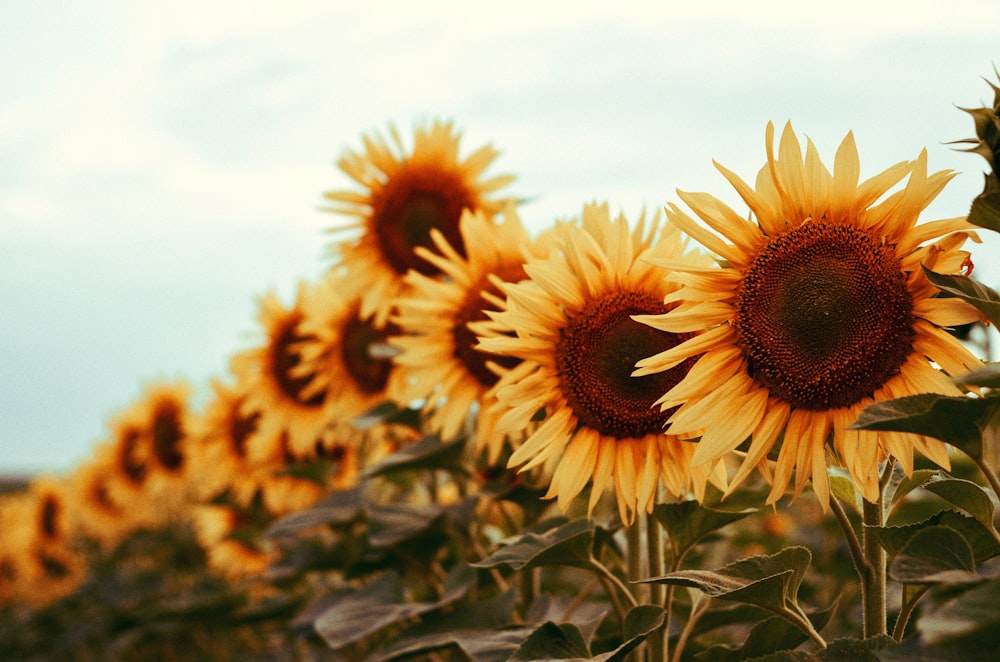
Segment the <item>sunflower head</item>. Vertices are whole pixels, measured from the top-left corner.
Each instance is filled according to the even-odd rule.
[[[334,255],[349,265],[364,293],[362,315],[366,317],[377,311],[381,317],[387,314],[390,300],[401,287],[403,277],[410,269],[427,274],[437,273],[435,266],[413,254],[416,247],[432,247],[431,231],[439,231],[460,254],[465,255],[466,248],[459,229],[462,210],[481,211],[492,216],[503,204],[489,195],[510,182],[511,176],[484,177],[484,172],[498,154],[491,146],[484,146],[463,159],[459,154],[460,135],[450,122],[435,121],[429,126],[416,127],[412,150],[406,147],[394,127],[390,127],[391,144],[378,135],[364,138],[365,153],[348,150],[338,162],[340,169],[362,187],[362,191],[331,191],[324,196],[332,203],[328,210],[357,219],[342,229],[360,229],[360,235],[335,244],[332,248]]]
[[[661,227],[656,217],[647,225],[644,218],[631,230],[623,215],[612,220],[607,205],[587,205],[580,223],[563,223],[556,227],[556,249],[545,259],[529,260],[524,268],[529,280],[502,286],[507,295],[506,309],[490,314],[496,325],[480,340],[480,349],[518,358],[522,363],[501,377],[495,394],[505,410],[498,424],[501,430],[526,429],[540,411],[546,418],[511,456],[510,465],[526,470],[540,465],[551,472],[549,494],[565,509],[591,480],[590,510],[607,488],[614,488],[622,520],[629,521],[638,510],[651,508],[661,482],[674,494],[685,494],[692,484],[701,491],[710,471],[691,476],[684,466],[672,466],[689,456],[684,443],[662,434],[668,415],[653,406],[660,395],[687,374],[687,363],[651,377],[632,377],[636,362],[651,352],[663,351],[684,341],[686,336],[654,329],[637,322],[635,316],[661,314],[670,308],[664,298],[677,287],[663,281],[651,260],[693,260],[677,230]]]
[[[678,346],[640,361],[638,374],[652,374],[696,359],[690,373],[658,400],[663,409],[672,409],[669,431],[698,441],[694,463],[716,461],[750,440],[731,489],[757,467],[772,481],[771,502],[781,497],[794,473],[796,495],[811,478],[822,505],[829,503],[828,458],[845,464],[865,498],[877,499],[877,463],[888,453],[898,458],[909,472],[915,448],[940,463],[948,463],[943,445],[932,440],[895,433],[849,431],[845,429],[868,403],[921,392],[957,394],[959,390],[938,368],[951,375],[973,368],[979,361],[941,328],[974,321],[980,315],[962,300],[938,298],[920,265],[948,274],[968,270],[970,257],[961,247],[971,226],[961,217],[917,225],[918,216],[952,177],[950,172],[927,173],[925,151],[913,162],[902,162],[865,181],[859,181],[860,165],[852,134],[848,134],[836,154],[831,174],[810,140],[804,153],[790,125],[786,126],[775,153],[773,125],[767,125],[766,160],[753,188],[727,169],[717,166],[752,211],[750,220],[708,194],[678,193],[710,231],[674,204],[666,208],[670,221],[718,255],[717,269],[677,268],[666,277],[680,284],[674,309],[643,320],[656,328],[693,335]],[[781,441],[775,465],[767,459]]]

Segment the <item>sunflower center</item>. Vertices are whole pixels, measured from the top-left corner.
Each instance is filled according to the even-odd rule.
[[[370,320],[362,320],[356,315],[351,315],[341,331],[341,358],[348,374],[356,385],[363,393],[372,394],[379,393],[385,389],[393,364],[391,359],[381,357],[372,351],[373,346],[385,344],[389,336],[399,334],[398,328],[391,323],[380,329],[374,326]]]
[[[748,268],[738,295],[736,321],[749,374],[773,395],[800,409],[819,410],[849,406],[872,394],[896,374],[912,351],[914,338],[912,304],[900,263],[892,247],[859,228],[820,221],[806,223],[770,241]]]
[[[468,327],[468,323],[488,320],[486,310],[490,307],[486,298],[480,292],[487,291],[502,298],[502,292],[488,278],[480,283],[470,288],[468,297],[463,305],[455,314],[455,322],[452,330],[454,346],[454,357],[461,362],[469,373],[477,379],[482,386],[488,388],[494,385],[500,377],[487,367],[487,361],[493,362],[507,369],[511,369],[520,363],[520,358],[498,355],[482,351],[476,348],[479,339]],[[516,282],[526,277],[522,265],[517,266],[500,275],[502,280],[509,282]]]
[[[373,231],[387,262],[398,274],[405,274],[410,268],[429,276],[438,273],[437,267],[413,254],[416,246],[433,247],[430,235],[431,228],[437,228],[452,246],[464,257],[465,251],[459,228],[459,222],[463,209],[474,207],[474,200],[459,174],[435,170],[420,170],[396,176],[388,182],[384,194],[375,204]]]
[[[645,292],[620,291],[590,301],[585,309],[570,319],[556,348],[556,362],[561,388],[570,407],[580,423],[606,436],[618,439],[637,438],[660,432],[669,414],[654,406],[655,401],[682,379],[691,367],[687,362],[668,371],[641,377],[631,377],[637,361],[674,347],[689,336],[664,332],[632,320],[631,315],[666,313],[667,307],[660,298]]]
[[[276,336],[271,347],[271,360],[275,382],[285,395],[299,404],[309,407],[319,407],[325,398],[325,391],[320,391],[307,398],[302,394],[314,378],[314,374],[299,374],[296,369],[302,360],[298,346],[303,342],[313,340],[313,336],[302,335],[296,330],[301,318],[293,315]]]
[[[260,413],[255,411],[248,414],[244,415],[239,404],[235,404],[232,409],[229,424],[229,440],[232,448],[236,455],[241,458],[245,458],[247,451],[246,447],[248,439],[256,431],[258,423],[260,417]]]
[[[47,495],[43,501],[40,518],[40,528],[43,534],[46,538],[53,539],[58,538],[59,530],[58,524],[60,512],[60,505],[52,495]]]
[[[181,412],[177,403],[170,401],[164,401],[159,405],[154,413],[152,427],[153,449],[156,458],[164,468],[171,471],[179,469],[183,463],[184,457],[180,450],[180,442],[184,437],[184,433],[181,423]]]
[[[122,432],[120,444],[119,463],[122,474],[132,483],[137,485],[145,479],[147,469],[144,462],[139,456],[139,445],[141,438],[141,434],[136,428],[130,428]]]

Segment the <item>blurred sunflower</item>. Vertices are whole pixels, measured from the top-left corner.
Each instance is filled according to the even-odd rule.
[[[379,325],[387,318],[392,302],[402,287],[404,275],[411,269],[427,274],[434,273],[436,266],[415,256],[413,251],[418,246],[431,247],[430,229],[437,229],[457,252],[464,256],[466,251],[458,228],[463,209],[481,211],[490,217],[500,210],[503,203],[488,196],[514,180],[508,175],[484,178],[484,172],[499,154],[490,146],[483,146],[464,159],[459,156],[460,133],[456,132],[451,122],[435,121],[428,127],[415,127],[412,151],[407,149],[395,128],[390,125],[391,146],[379,135],[363,137],[365,153],[347,150],[338,162],[339,168],[364,189],[327,192],[324,196],[333,203],[329,211],[355,217],[357,222],[331,229],[336,232],[361,230],[360,235],[332,245],[331,252],[347,264],[362,293],[360,317],[366,319],[374,314]]]
[[[665,313],[664,297],[677,287],[666,283],[649,259],[668,258],[681,261],[693,258],[675,228],[662,228],[657,217],[647,224],[644,216],[631,232],[624,215],[612,220],[607,205],[588,205],[583,209],[582,224],[564,223],[552,229],[559,248],[546,259],[529,261],[524,268],[531,280],[501,286],[507,295],[507,310],[489,314],[497,323],[493,336],[481,338],[480,349],[521,359],[525,362],[501,377],[496,395],[506,409],[497,426],[503,431],[526,429],[539,411],[545,411],[546,418],[512,454],[508,466],[521,465],[521,472],[540,465],[553,468],[547,498],[556,497],[563,511],[592,479],[589,513],[605,491],[613,486],[622,520],[631,523],[637,511],[651,509],[661,481],[675,495],[686,494],[691,487],[701,496],[711,472],[707,467],[689,472],[687,461],[695,446],[662,433],[668,415],[652,407],[656,400],[687,374],[687,364],[651,377],[631,377],[637,359],[673,347],[688,336],[660,332],[632,320],[632,315]]]
[[[500,311],[504,306],[504,296],[499,287],[500,282],[517,282],[526,278],[524,263],[530,257],[542,258],[540,249],[533,254],[533,241],[511,205],[505,212],[502,221],[496,222],[479,213],[465,212],[460,229],[467,256],[463,258],[437,229],[431,231],[437,253],[418,246],[416,254],[432,264],[446,277],[434,278],[412,270],[406,276],[410,294],[397,302],[398,313],[392,318],[402,333],[390,342],[402,352],[393,358],[405,378],[398,382],[403,388],[395,397],[400,402],[423,400],[427,427],[447,439],[454,438],[474,413],[475,451],[488,450],[488,459],[492,464],[499,456],[506,437],[495,430],[499,414],[493,389],[502,370],[514,367],[520,361],[514,357],[487,354],[476,347],[478,341],[473,331],[476,324],[490,323],[485,310]]]
[[[388,345],[388,338],[399,331],[393,323],[361,314],[361,295],[353,290],[348,276],[339,270],[330,270],[314,289],[307,301],[308,314],[302,328],[308,339],[301,344],[302,369],[312,379],[304,392],[325,394],[322,406],[329,433],[323,441],[327,451],[335,451],[338,446],[351,445],[368,459],[381,445],[399,435],[408,440],[413,436],[398,426],[379,426],[375,429],[361,429],[354,424],[355,420],[376,406],[392,399],[392,394],[401,390],[400,381],[404,377],[392,361],[392,355],[397,351]]]
[[[315,376],[302,370],[302,346],[314,339],[302,329],[307,316],[303,305],[307,295],[307,287],[300,282],[292,307],[285,307],[275,293],[269,293],[260,299],[258,319],[265,335],[264,343],[258,347],[235,354],[231,362],[232,371],[245,395],[244,405],[246,417],[258,413],[257,434],[265,441],[286,443],[289,451],[297,458],[311,456],[326,431],[328,419],[324,406],[325,393],[311,385]]]
[[[179,507],[186,499],[188,477],[185,471],[191,444],[189,438],[192,416],[190,405],[193,389],[187,382],[178,380],[171,382],[158,382],[147,385],[141,398],[133,408],[133,413],[144,425],[143,432],[148,439],[151,461],[149,478],[151,495],[158,503],[158,507],[163,508],[168,502],[171,507]]]
[[[82,535],[96,542],[106,549],[114,545],[144,517],[136,515],[148,506],[145,500],[117,501],[110,484],[114,479],[114,466],[110,460],[111,454],[107,447],[101,447],[92,458],[78,467],[68,477],[68,499],[75,523]]]
[[[256,575],[266,570],[271,559],[269,553],[258,544],[257,540],[268,521],[254,515],[249,504],[247,508],[241,509],[219,505],[200,505],[193,510],[193,522],[196,538],[205,552],[209,566],[230,579],[237,579]]]
[[[915,451],[946,467],[949,461],[944,443],[912,434],[845,430],[871,402],[927,392],[956,395],[961,391],[947,378],[980,366],[980,361],[942,328],[979,320],[979,313],[960,299],[938,297],[920,265],[948,274],[968,271],[972,264],[962,246],[972,227],[961,217],[916,225],[918,216],[953,177],[947,170],[928,175],[926,150],[913,162],[902,162],[859,184],[859,157],[850,132],[836,152],[833,174],[823,165],[811,140],[804,155],[790,124],[785,126],[775,155],[773,124],[766,131],[767,164],[759,171],[755,189],[727,169],[717,166],[749,207],[755,219],[747,220],[712,196],[700,193],[677,193],[696,215],[723,238],[707,230],[673,204],[667,207],[668,219],[721,258],[718,268],[693,268],[669,262],[666,278],[682,287],[670,298],[680,304],[666,313],[640,318],[654,328],[678,334],[696,334],[691,340],[640,361],[638,375],[654,375],[698,359],[688,375],[658,400],[663,409],[674,409],[668,431],[689,438],[700,436],[693,461],[696,465],[717,460],[751,440],[730,490],[757,467],[773,482],[769,502],[778,501],[795,473],[794,494],[798,495],[810,478],[821,505],[828,507],[827,448],[833,447],[867,501],[878,500],[878,462],[890,453],[911,473]],[[780,444],[772,475],[767,456]],[[904,188],[888,194],[906,176]]]
[[[211,384],[212,397],[202,413],[192,423],[192,448],[191,452],[192,478],[198,498],[205,501],[212,500],[225,492],[232,501],[241,505],[249,503],[258,487],[250,452],[253,437],[258,434],[258,424],[260,413],[245,407],[246,395],[236,386],[231,386],[214,379]]]

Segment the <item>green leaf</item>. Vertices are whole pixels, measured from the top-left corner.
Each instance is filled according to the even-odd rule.
[[[984,193],[974,199],[968,217],[968,221],[973,224],[981,227],[1000,232],[1000,192],[991,192],[989,193]]]
[[[975,572],[975,562],[972,549],[963,536],[953,529],[943,526],[931,526],[917,531],[907,542],[893,559],[889,567],[889,576],[896,581],[913,584],[969,582],[980,578]]]
[[[387,475],[404,471],[446,470],[464,475],[469,473],[463,462],[465,439],[460,438],[448,443],[442,443],[438,435],[429,435],[417,442],[407,445],[363,472],[365,478]]]
[[[696,501],[683,501],[685,502],[658,504],[654,506],[653,515],[667,531],[670,545],[675,559],[682,559],[698,541],[707,535],[722,528],[726,525],[744,518],[753,513],[755,509],[748,509],[736,511],[723,511],[702,506]]]
[[[745,660],[781,650],[788,650],[793,649],[808,640],[808,636],[799,628],[782,618],[775,616],[756,624],[751,630],[740,649],[740,659]],[[810,622],[817,631],[821,630],[828,622],[836,607],[836,603],[827,609],[808,615]]]
[[[549,620],[534,630],[509,659],[513,662],[540,662],[550,660],[585,659],[592,657],[580,631],[575,625],[569,624],[559,625]]]
[[[919,394],[872,404],[864,409],[856,422],[848,427],[852,429],[860,429],[909,432],[933,437],[956,446],[976,461],[982,460],[982,432],[1000,409],[1000,398],[994,397],[978,398],[955,396],[945,396],[934,394]]]
[[[409,624],[415,617],[454,603],[468,592],[473,578],[465,565],[456,567],[448,577],[444,594],[439,601],[419,602],[406,601],[403,587],[399,575],[393,572],[385,572],[361,588],[353,590],[346,590],[332,596],[314,622],[314,629],[334,651],[355,643],[360,642],[392,626]]]
[[[995,510],[994,505],[985,489],[976,483],[966,480],[948,477],[928,481],[923,487],[932,492],[971,515],[988,529],[994,529],[993,519]]]
[[[449,612],[422,616],[420,622],[365,657],[369,662],[381,662],[398,659],[411,659],[416,654],[458,647],[472,662],[502,662],[508,659],[532,629],[528,626],[506,628],[513,620],[513,612],[517,599],[516,591],[507,591],[487,600],[479,600],[467,603]]]
[[[842,503],[849,505],[856,513],[861,514],[862,510],[861,498],[855,486],[853,481],[845,471],[835,467],[830,467],[829,472],[830,488],[833,495]]]
[[[984,387],[996,389],[1000,387],[1000,363],[994,362],[960,376],[954,378],[955,382],[967,385]]]
[[[304,530],[323,525],[342,526],[356,520],[363,513],[365,488],[363,485],[351,489],[333,493],[313,506],[301,511],[294,512],[277,520],[266,529],[263,535],[269,538],[297,535]]]
[[[811,560],[811,554],[806,547],[790,547],[768,556],[756,556],[741,560],[714,571],[692,570],[680,571],[642,581],[653,583],[673,584],[698,588],[711,597],[753,604],[775,612],[785,612],[789,605],[795,604],[797,592]]]
[[[444,507],[434,504],[389,504],[373,504],[369,509],[369,518],[370,526],[369,541],[373,547],[393,547],[429,532],[440,524],[444,515]]]
[[[1000,629],[1000,611],[997,607],[1000,603],[1000,580],[994,579],[974,586],[943,602],[935,608],[924,609],[917,621],[916,626],[923,642],[933,645],[949,641],[958,641],[986,633],[996,646],[997,638],[996,632]]]
[[[961,298],[978,309],[995,325],[1000,325],[1000,295],[993,289],[966,276],[939,274],[923,267],[924,272],[930,282],[944,292]]]
[[[918,531],[937,525],[945,526],[960,534],[972,550],[974,559],[977,564],[981,563],[1000,554],[1000,545],[989,530],[973,518],[951,510],[939,512],[922,522],[901,526],[869,527],[878,542],[886,551],[890,558],[895,557]]]
[[[529,532],[510,538],[495,552],[482,560],[471,564],[473,567],[490,568],[505,564],[515,570],[555,565],[591,568],[593,562],[592,551],[595,533],[594,525],[585,519],[574,519],[540,534]]]
[[[896,468],[898,472],[894,471],[887,487],[886,493],[889,497],[888,502],[891,510],[895,508],[903,499],[909,493],[922,486],[934,477],[940,474],[939,470],[926,469],[914,470],[911,476],[908,477],[902,472],[897,463]]]

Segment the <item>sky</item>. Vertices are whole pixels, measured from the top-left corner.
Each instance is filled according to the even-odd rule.
[[[145,383],[183,378],[205,395],[211,379],[227,377],[229,357],[260,342],[256,300],[270,290],[290,301],[298,281],[315,279],[328,265],[326,231],[340,220],[323,210],[322,192],[353,187],[334,163],[346,148],[361,149],[361,135],[396,125],[407,138],[417,123],[450,118],[462,132],[463,155],[489,142],[502,153],[488,173],[517,175],[508,192],[526,198],[521,217],[535,230],[579,212],[587,201],[605,201],[631,218],[678,200],[676,190],[707,191],[744,210],[712,162],[717,161],[751,181],[764,161],[764,126],[788,122],[814,141],[828,165],[847,131],[856,135],[864,178],[928,149],[930,169],[960,172],[922,218],[962,216],[981,187],[985,162],[946,143],[973,136],[972,118],[958,109],[993,101],[984,77],[995,81],[1000,4],[992,0],[797,2],[503,2],[380,2],[175,0],[165,4],[118,0],[6,2],[0,38],[0,472],[67,472],[90,456],[95,445],[107,437],[110,418],[137,400]],[[999,242],[987,232],[972,250],[979,280],[1000,287]]]

